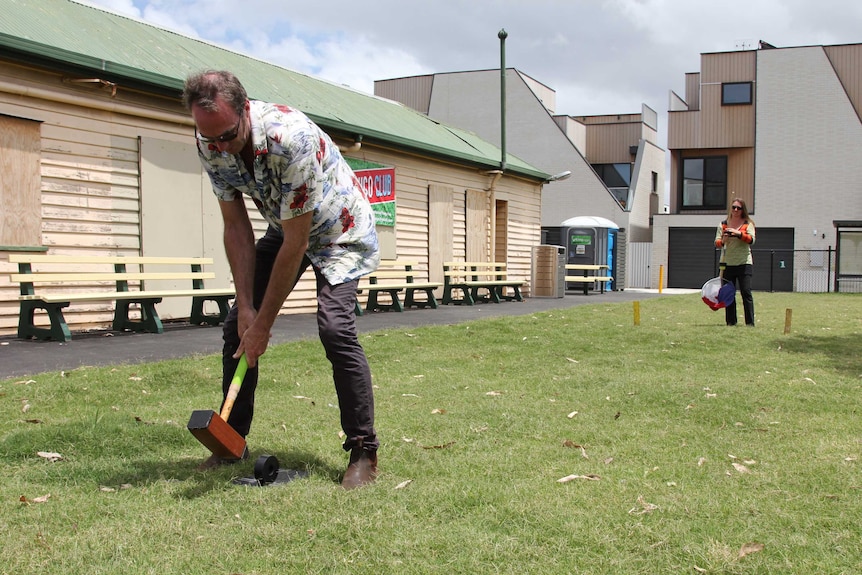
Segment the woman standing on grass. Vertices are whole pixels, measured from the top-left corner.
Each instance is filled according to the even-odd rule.
[[[724,268],[724,278],[737,286],[742,298],[746,326],[755,326],[753,297],[751,287],[751,282],[753,271],[753,263],[751,251],[751,246],[755,241],[755,226],[753,221],[749,216],[745,202],[739,198],[734,198],[732,202],[726,219],[718,227],[715,239],[715,247],[724,248],[722,260],[719,266]],[[737,313],[735,297],[733,302],[726,307],[726,322],[728,326],[737,325]]]

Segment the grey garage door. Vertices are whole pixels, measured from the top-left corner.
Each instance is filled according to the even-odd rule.
[[[683,288],[698,289],[708,280],[718,275],[718,263],[719,253],[714,247],[715,228],[678,227],[669,229],[669,245],[667,286],[673,288]],[[766,228],[757,230],[757,238],[753,249],[754,271],[752,286],[755,291],[792,291],[793,271],[793,243],[794,233],[792,228]]]

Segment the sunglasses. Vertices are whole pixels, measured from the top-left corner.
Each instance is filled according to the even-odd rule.
[[[730,208],[733,210],[742,210],[742,208],[743,207],[734,205]]]
[[[196,133],[196,137],[200,142],[209,144],[214,143],[226,143],[232,141],[237,138],[239,129],[242,121],[242,116],[240,116],[237,123],[233,129],[215,137],[207,137],[203,136],[199,133]]]

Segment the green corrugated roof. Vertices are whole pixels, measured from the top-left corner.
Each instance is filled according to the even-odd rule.
[[[122,88],[123,82],[178,96],[188,74],[207,69],[229,69],[238,75],[252,98],[289,104],[302,110],[324,127],[351,135],[361,135],[365,141],[383,143],[491,170],[499,167],[500,149],[472,133],[439,123],[405,106],[299,73],[132,19],[68,0],[0,0],[0,56],[80,72],[98,73],[100,78],[117,82]],[[546,179],[549,175],[507,153],[507,171],[537,179]]]

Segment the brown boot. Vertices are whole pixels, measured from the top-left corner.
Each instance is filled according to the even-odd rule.
[[[376,451],[370,451],[360,448],[354,448],[351,452],[349,463],[341,484],[344,489],[348,490],[360,487],[374,482],[378,474],[377,467],[377,456]]]

